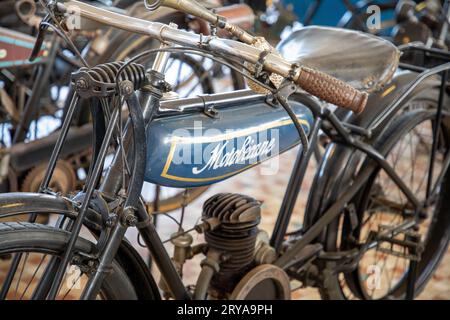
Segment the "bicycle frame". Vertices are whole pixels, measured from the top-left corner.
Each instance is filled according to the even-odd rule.
[[[287,271],[290,267],[304,261],[304,249],[316,239],[326,227],[340,215],[347,204],[367,181],[377,167],[381,167],[400,189],[415,208],[415,217],[406,223],[416,220],[422,208],[422,204],[381,154],[362,138],[370,138],[372,133],[386,125],[408,98],[410,93],[425,79],[437,74],[443,73],[437,117],[438,128],[443,113],[448,114],[443,108],[447,72],[450,68],[450,63],[423,72],[392,105],[384,107],[382,112],[369,128],[346,124],[316,99],[306,94],[296,94],[297,98],[314,113],[315,123],[309,138],[314,144],[318,137],[319,130],[323,130],[328,136],[352,149],[360,151],[371,160],[368,165],[360,170],[350,187],[344,191],[338,200],[297,240],[276,260],[275,265]],[[139,98],[132,92],[124,96],[130,112],[130,120],[125,127],[124,140],[130,139],[132,131],[133,149],[117,150],[115,158],[120,159],[122,151],[134,161],[129,186],[129,195],[124,200],[121,220],[107,234],[107,240],[99,257],[99,266],[88,282],[82,298],[87,299],[95,297],[124,237],[126,229],[130,226],[136,226],[173,295],[177,299],[187,299],[191,298],[162,243],[149,216],[139,198],[146,163],[145,158],[145,134],[144,129],[153,119],[160,106],[160,96],[153,91],[144,89],[140,90]],[[88,211],[88,205],[97,185],[110,142],[113,136],[119,113],[117,108],[112,114],[101,145],[93,163],[85,189],[85,196],[81,203],[76,205],[78,210],[76,219],[72,227],[70,240],[50,289],[49,298],[55,297],[67,265],[73,253],[72,249]],[[307,166],[313,153],[313,147],[305,153],[299,152],[273,232],[271,244],[280,253],[283,242]],[[41,189],[42,193],[53,193],[47,188],[65,139],[78,101],[76,95],[70,106],[49,164]],[[120,192],[121,176],[116,174],[120,169],[120,162],[114,162],[98,190],[114,200]],[[142,22],[132,20],[139,33],[150,29],[163,40],[163,34],[177,42],[185,41],[184,37],[194,40],[199,37],[181,32],[178,36],[176,30],[163,25],[151,24],[145,29]],[[240,53],[247,48],[216,41],[212,47],[226,52],[234,47]],[[153,72],[162,73],[168,56],[160,53],[153,66]],[[85,7],[86,15],[104,21],[110,19],[101,17],[96,10]],[[230,101],[237,101],[242,93],[230,93]],[[186,111],[181,100],[171,102],[172,106],[178,102],[181,110]],[[450,163],[450,153],[443,162],[447,168]],[[282,93],[286,98],[294,94],[294,90]],[[126,84],[121,83],[122,92],[128,92]],[[109,20],[112,25],[119,26],[121,22]],[[253,59],[253,52],[245,54],[249,60]],[[219,97],[212,94],[209,101],[213,102]],[[191,108],[202,107],[201,104]],[[432,153],[436,152],[435,145]],[[223,95],[219,95],[223,102]],[[123,28],[131,28],[127,25]]]

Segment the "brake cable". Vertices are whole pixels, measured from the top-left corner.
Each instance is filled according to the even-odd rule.
[[[297,116],[290,105],[286,96],[281,93],[282,89],[283,89],[289,86],[293,86],[295,88],[297,87],[291,83],[288,83],[288,84],[282,87],[275,95],[275,97],[281,105],[285,110],[293,122],[298,132],[301,144],[302,144],[302,152],[304,156],[307,152],[309,148],[309,140],[307,135],[303,127],[300,123],[297,117]]]
[[[85,67],[89,68],[89,64],[87,62],[83,57],[73,42],[67,34],[53,11],[56,9],[52,9],[42,0],[38,0],[48,13],[48,14],[56,25],[56,26],[44,20],[41,23],[42,26],[50,27],[53,31],[57,33],[60,37],[64,39],[69,46],[73,53],[78,57]],[[56,6],[53,7],[56,8]]]

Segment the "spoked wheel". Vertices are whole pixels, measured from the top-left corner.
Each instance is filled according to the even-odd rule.
[[[417,211],[400,189],[382,169],[377,169],[354,201],[358,221],[356,225],[347,215],[343,216],[335,229],[328,232],[329,251],[359,249],[360,253],[356,269],[349,272],[343,272],[333,278],[325,289],[320,289],[323,297],[331,299],[399,299],[404,298],[413,261],[417,261],[415,289],[416,295],[423,289],[438,265],[447,248],[450,232],[450,204],[448,200],[450,196],[449,151],[449,136],[448,116],[444,116],[435,143],[436,150],[432,170],[430,165],[433,146],[433,132],[435,128],[436,111],[428,109],[412,109],[399,117],[382,136],[377,144],[377,149],[383,153],[390,164],[422,204],[423,208]]]
[[[8,222],[10,223],[0,223],[0,298],[17,300],[40,299],[45,299],[49,288],[49,282],[44,280],[46,275],[53,276],[69,239],[69,233],[62,230],[38,224]],[[74,257],[68,267],[56,299],[60,300],[79,299],[87,282],[89,270],[93,267],[88,258],[96,254],[94,244],[80,237],[75,244]],[[114,261],[111,272],[103,283],[98,299],[137,299],[136,293],[131,283],[123,270],[118,263]],[[18,265],[14,268],[14,263]]]

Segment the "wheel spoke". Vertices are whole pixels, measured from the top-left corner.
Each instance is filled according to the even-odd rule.
[[[426,215],[418,221],[414,217],[416,211],[411,202],[407,200],[399,187],[383,170],[379,170],[360,200],[365,207],[357,210],[363,210],[359,226],[356,233],[357,241],[360,247],[365,247],[369,240],[372,244],[362,256],[357,269],[358,277],[346,276],[342,285],[349,284],[346,288],[359,297],[378,299],[394,294],[395,297],[401,296],[404,286],[409,270],[409,264],[411,252],[408,246],[402,242],[409,240],[409,234],[416,235],[423,239],[430,235],[431,221]],[[427,212],[435,213],[431,205],[437,203],[437,194],[442,189],[438,188],[444,179],[444,174],[450,167],[450,153],[447,148],[442,146],[443,136],[439,131],[439,141],[433,141],[432,114],[420,120],[400,137],[391,142],[386,158],[397,174],[409,189],[413,191],[420,201],[424,201]],[[378,267],[380,286],[379,292],[364,281],[369,279],[366,268],[373,265]],[[429,152],[432,143],[438,146],[436,150],[433,176],[430,178],[429,170],[431,161]],[[432,182],[433,197],[426,198],[427,180]],[[375,242],[377,238],[368,238],[372,231],[381,235],[379,242]],[[421,227],[417,230],[411,229],[419,223]],[[341,242],[348,236],[343,231]],[[384,228],[388,230],[398,230],[395,232],[383,232]],[[386,135],[386,143],[393,137]],[[409,119],[421,119],[410,116]],[[418,109],[413,109],[412,112],[416,113]],[[386,237],[393,238],[391,242]],[[361,290],[357,295],[355,290]]]
[[[18,291],[20,285],[24,270],[26,262],[28,259],[29,254],[28,251],[25,255],[25,258],[22,265],[19,275],[19,279],[17,281],[15,291],[15,296],[17,299]]]
[[[23,292],[20,298],[20,300],[22,300],[31,284],[36,276],[37,273],[42,265],[44,261],[47,256],[48,255],[43,255],[43,257],[42,257],[31,278]]]

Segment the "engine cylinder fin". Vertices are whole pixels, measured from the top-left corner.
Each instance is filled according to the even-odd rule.
[[[212,197],[205,202],[203,208],[203,219],[217,218],[220,222],[220,226],[205,233],[205,239],[209,248],[222,253],[224,258],[223,262],[221,263],[219,272],[214,275],[211,284],[215,291],[224,294],[231,292],[240,279],[253,265],[255,250],[255,244],[258,230],[257,227],[260,221],[261,215],[261,203],[251,197],[239,194],[223,193]]]

